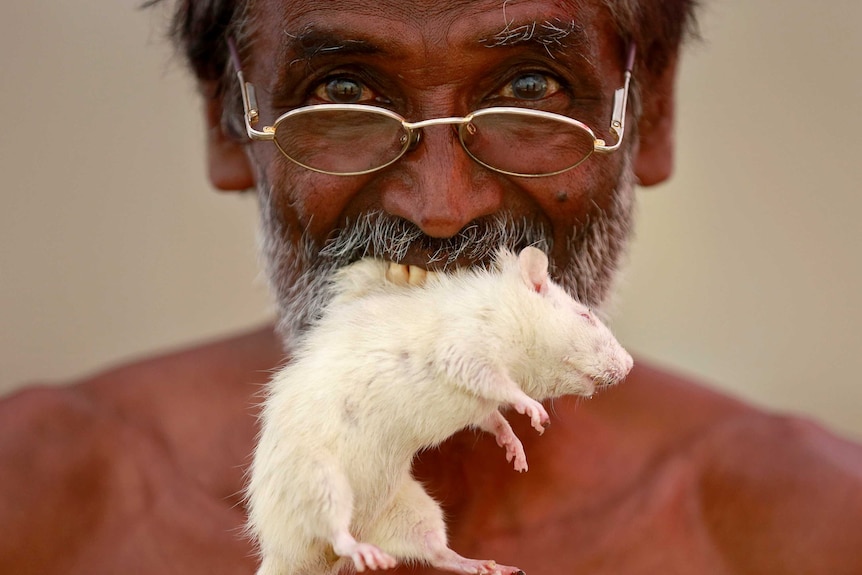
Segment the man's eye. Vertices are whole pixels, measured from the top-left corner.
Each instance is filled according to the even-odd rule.
[[[538,100],[549,97],[555,93],[560,89],[560,85],[552,78],[544,74],[532,72],[523,74],[517,77],[504,87],[503,92],[504,97],[526,100]]]
[[[316,88],[315,95],[325,101],[335,103],[355,103],[369,100],[373,98],[372,92],[362,83],[356,80],[346,77],[336,77],[328,80]]]

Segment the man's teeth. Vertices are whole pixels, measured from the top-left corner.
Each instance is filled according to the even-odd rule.
[[[409,283],[409,271],[408,266],[397,264],[393,262],[389,262],[388,268],[386,272],[386,279],[396,284],[405,285]]]
[[[393,283],[400,285],[409,285],[418,286],[424,284],[428,276],[428,272],[424,269],[418,266],[412,265],[407,265],[390,262],[386,274],[386,278]]]
[[[424,269],[417,266],[412,266],[408,266],[408,283],[411,285],[420,285],[424,284],[427,278],[427,271]]]

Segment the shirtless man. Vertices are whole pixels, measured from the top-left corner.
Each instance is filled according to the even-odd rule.
[[[686,0],[479,0],[468,2],[448,0],[256,0],[241,11],[242,0],[181,0],[174,32],[188,54],[206,104],[210,177],[215,187],[227,190],[257,189],[264,228],[269,275],[280,306],[280,325],[120,368],[63,388],[23,390],[0,404],[0,572],[14,574],[252,574],[256,564],[252,546],[238,533],[245,520],[239,497],[256,429],[256,405],[269,371],[289,358],[292,338],[321,303],[315,297],[328,273],[369,246],[376,255],[411,266],[438,268],[444,262],[429,256],[455,254],[455,264],[466,266],[500,238],[499,221],[514,245],[538,238],[545,240],[559,280],[584,301],[598,308],[611,288],[616,262],[627,238],[634,182],[648,186],[669,178],[672,167],[673,89],[678,49],[692,15]],[[549,431],[538,438],[520,417],[511,420],[531,460],[528,474],[513,473],[491,437],[463,433],[417,460],[416,473],[448,510],[451,545],[463,554],[518,565],[530,573],[652,574],[657,573],[861,573],[862,560],[862,450],[807,422],[769,415],[638,362],[626,382],[588,402],[557,401]],[[492,106],[516,107],[578,118],[605,142],[581,163],[572,153],[584,129],[571,122],[530,115],[531,133],[518,113],[463,123],[461,143],[454,120],[414,130],[422,139],[381,147],[381,138],[401,133],[394,117],[355,107],[324,118],[319,110],[276,121],[283,113],[304,106],[335,103],[367,105],[392,111],[410,121],[458,117]],[[628,62],[634,62],[624,131],[612,125],[614,95],[624,92]],[[226,38],[234,38],[244,79],[257,90],[244,109]],[[275,124],[279,146],[247,137]],[[504,143],[518,139],[517,153]]]

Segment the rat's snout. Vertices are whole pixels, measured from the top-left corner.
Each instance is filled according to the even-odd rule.
[[[620,353],[616,356],[614,361],[598,374],[595,380],[596,386],[603,387],[617,384],[625,378],[633,367],[633,358],[624,350],[620,349]]]

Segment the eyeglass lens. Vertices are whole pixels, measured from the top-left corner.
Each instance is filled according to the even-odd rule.
[[[305,167],[330,173],[344,174],[365,172],[382,167],[400,156],[407,145],[407,134],[399,120],[383,115],[359,110],[325,110],[317,109],[284,117],[275,124],[275,141],[280,150],[289,158]]]
[[[408,144],[407,132],[399,120],[387,115],[364,110],[323,110],[319,108],[283,117],[275,125],[275,141],[280,150],[290,159],[310,169],[337,174],[364,173],[384,166],[402,156]],[[587,158],[594,151],[594,136],[578,125],[539,116],[518,114],[502,111],[479,114],[459,128],[459,135],[465,150],[477,161],[491,168],[514,174],[539,175],[556,173],[575,166]]]
[[[574,167],[592,154],[595,140],[590,132],[576,125],[550,118],[501,112],[489,112],[475,117],[459,130],[464,147],[477,161],[490,167],[509,173],[527,175],[542,175],[555,173]]]

